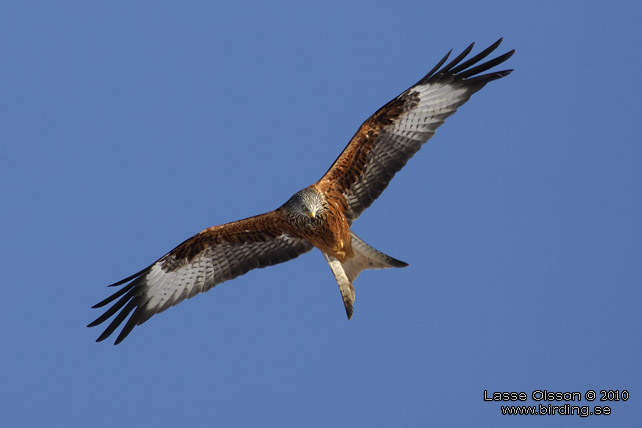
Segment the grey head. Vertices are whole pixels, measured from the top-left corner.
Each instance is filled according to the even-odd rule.
[[[282,207],[285,211],[287,218],[291,223],[308,227],[313,227],[318,224],[323,220],[325,212],[327,208],[327,203],[322,194],[312,188],[308,187],[294,194]]]

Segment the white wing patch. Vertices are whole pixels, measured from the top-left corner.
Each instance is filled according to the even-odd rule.
[[[155,263],[145,279],[148,286],[145,291],[146,302],[141,305],[147,310],[157,313],[162,311],[172,306],[185,298],[189,298],[203,291],[203,284],[214,282],[214,271],[212,263],[199,256],[195,260],[195,262],[183,266],[177,270],[168,272],[164,270],[161,263]]]
[[[433,135],[435,131],[445,120],[445,119],[456,111],[458,106],[467,100],[470,96],[470,91],[463,87],[455,87],[449,84],[427,84],[413,88],[408,95],[411,96],[416,95],[419,99],[419,103],[415,108],[410,111],[406,112],[399,117],[389,131],[392,134],[401,136],[422,143],[426,141]]]

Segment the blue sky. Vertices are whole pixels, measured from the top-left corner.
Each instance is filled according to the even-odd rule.
[[[640,52],[639,6],[631,2],[321,2],[310,7],[300,2],[44,2],[4,1],[0,6],[0,191],[2,196],[0,258],[4,274],[1,320],[0,422],[7,427],[218,426],[224,427],[629,426],[639,422],[641,377],[642,180]],[[177,306],[139,327],[120,346],[93,342],[101,331],[84,327],[100,313],[89,308],[110,293],[104,286],[134,273],[203,228],[271,210],[323,174],[364,119],[427,72],[448,49],[462,50],[473,40],[482,48],[503,36],[501,51],[517,49],[508,65],[516,72],[479,92],[437,132],[353,228],[367,243],[410,264],[409,268],[363,273],[356,282],[355,317],[347,322],[334,278],[318,250],[285,264],[253,272]],[[538,391],[629,390],[629,401],[578,404],[612,406],[611,416],[501,416],[500,404],[483,402],[483,391]]]

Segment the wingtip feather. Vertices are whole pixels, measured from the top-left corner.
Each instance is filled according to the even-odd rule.
[[[142,275],[148,271],[149,267],[146,268],[134,274],[115,283],[108,285],[108,287],[115,287],[126,283],[127,282],[132,280]]]
[[[438,71],[440,67],[444,64],[451,54],[452,53],[452,49],[446,53],[446,54],[427,74],[423,77],[421,81],[426,81],[431,78],[434,73]]]

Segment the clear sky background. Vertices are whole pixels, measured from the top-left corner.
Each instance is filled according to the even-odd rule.
[[[3,273],[0,319],[0,426],[11,427],[215,426],[220,427],[384,427],[472,426],[639,427],[642,398],[642,274],[641,7],[635,2],[516,2],[305,2],[3,1],[0,5],[0,261]],[[354,319],[347,322],[336,282],[318,249],[284,265],[253,272],[180,304],[139,327],[119,346],[94,342],[101,330],[84,327],[101,313],[89,307],[111,293],[105,286],[134,273],[203,228],[271,210],[323,174],[365,118],[416,81],[450,49],[461,50],[474,40],[478,51],[502,36],[506,39],[498,52],[517,49],[507,66],[516,72],[479,92],[446,123],[354,225],[354,230],[371,245],[410,264],[406,269],[364,272],[357,281]],[[500,416],[500,404],[483,402],[483,391],[536,391],[598,391],[598,401],[573,404],[611,405],[611,416]],[[629,390],[628,402],[598,402],[600,389]]]

